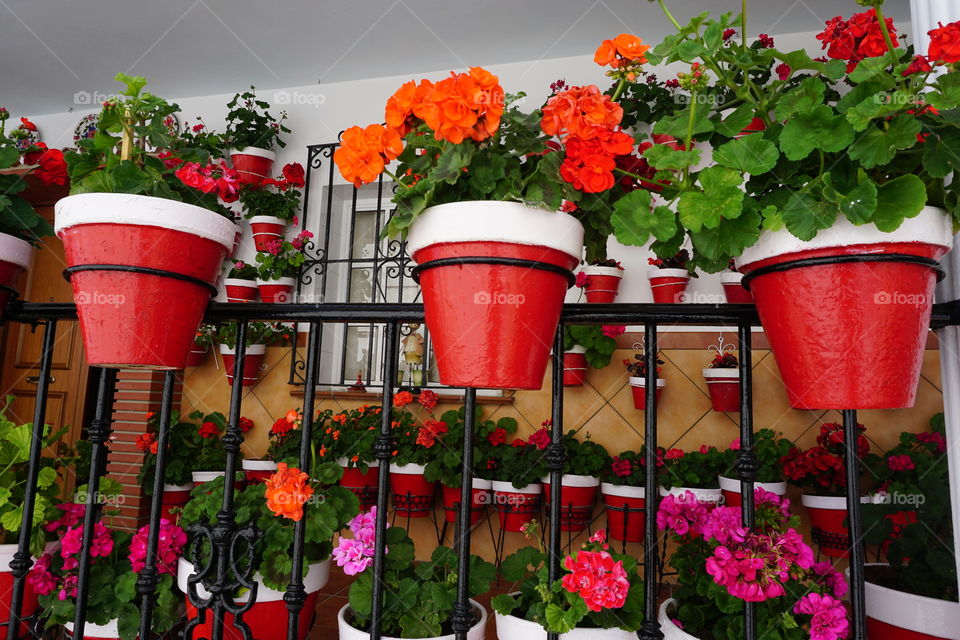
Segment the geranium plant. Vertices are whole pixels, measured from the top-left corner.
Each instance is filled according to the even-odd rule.
[[[384,636],[411,638],[433,638],[452,633],[449,621],[457,596],[457,558],[454,550],[444,546],[436,546],[429,561],[415,563],[414,544],[402,527],[388,527],[386,535],[385,573],[380,628]],[[333,556],[347,575],[357,576],[349,590],[350,614],[347,618],[348,624],[363,632],[369,629],[375,580],[372,569],[374,551],[376,506],[369,511],[359,514],[349,524],[352,537],[341,536]],[[469,567],[468,596],[473,597],[487,592],[496,575],[495,566],[472,554]]]
[[[257,344],[263,344],[269,346],[283,344],[292,339],[295,334],[294,328],[282,323],[269,323],[257,321],[248,322],[246,337],[246,346]],[[219,326],[216,331],[215,340],[218,344],[226,345],[233,349],[236,345],[237,339],[237,323],[227,323]]]
[[[440,417],[448,426],[448,430],[438,437],[439,446],[431,460],[426,465],[424,475],[428,482],[438,482],[448,487],[460,487],[462,483],[464,423],[464,415],[465,407],[459,409],[447,411]],[[491,479],[495,468],[499,461],[494,449],[503,443],[517,431],[517,422],[514,418],[505,416],[496,420],[481,420],[478,414],[474,426],[473,443],[474,477]]]
[[[642,353],[635,353],[632,362],[629,358],[622,361],[626,369],[628,376],[633,377],[645,378],[647,371],[647,365],[646,356]],[[657,366],[655,374],[655,378],[659,378],[661,367]],[[657,365],[662,365],[665,363],[658,358],[656,361]]]
[[[255,216],[272,216],[283,220],[296,222],[301,203],[301,190],[305,186],[303,165],[296,163],[289,163],[282,168],[282,175],[275,179],[269,178],[263,181],[259,188],[247,188],[240,191],[239,198],[244,213],[244,217],[249,219]]]
[[[666,257],[648,258],[648,265],[662,269],[678,269],[691,270],[688,266],[690,259],[689,253],[686,249],[682,249],[672,255]]]
[[[53,235],[53,229],[43,217],[37,214],[32,205],[19,195],[27,188],[24,172],[9,172],[3,171],[18,166],[24,151],[13,132],[6,132],[6,122],[10,116],[7,109],[0,107],[0,194],[0,233],[6,233],[35,244],[42,237]],[[35,146],[28,147],[27,157],[40,165],[29,172],[34,175],[44,184],[65,184],[66,170],[62,152],[58,150],[45,150]],[[28,150],[36,150],[32,154]]]
[[[256,98],[255,87],[251,86],[249,91],[236,94],[227,104],[228,112],[226,117],[227,127],[224,135],[230,146],[235,149],[242,149],[246,147],[255,147],[270,150],[276,146],[282,148],[286,146],[280,135],[291,132],[283,123],[287,115],[283,111],[278,119],[269,113],[270,103]]]
[[[738,368],[739,362],[735,355],[729,352],[722,353],[718,353],[707,366],[709,368]]]
[[[756,493],[756,527],[750,530],[742,526],[740,508],[721,506],[711,509],[699,503],[692,493],[664,497],[657,514],[657,527],[667,531],[677,546],[668,563],[677,572],[677,586],[673,593],[675,603],[670,615],[675,624],[679,623],[685,632],[703,640],[718,640],[743,636],[743,602],[755,602],[759,635],[794,640],[841,640],[847,637],[849,626],[846,608],[841,600],[848,590],[845,578],[828,562],[815,563],[815,554],[797,531],[798,519],[790,514],[788,500],[758,488]]]
[[[612,458],[603,476],[605,482],[615,485],[639,487],[644,485],[645,479],[645,463],[641,453],[627,450],[620,453]]]
[[[205,152],[210,160],[219,160],[226,151],[224,136],[211,129],[198,116],[196,124],[186,122],[182,125],[182,129],[176,136],[170,150],[175,153],[182,149],[196,149]]]
[[[577,430],[570,430],[560,438],[564,448],[565,458],[562,473],[598,477],[610,465],[610,456],[606,449],[600,444],[592,440],[589,431],[582,440],[577,438]],[[548,441],[550,437],[548,427],[544,427],[540,430],[544,432]]]
[[[425,465],[440,453],[442,447],[437,444],[439,438],[446,434],[450,427],[444,419],[436,420],[431,411],[437,405],[433,403],[429,408],[418,402],[418,406],[424,409],[426,415],[418,418],[411,410],[405,409],[415,401],[413,394],[408,391],[402,391],[394,395],[394,419],[391,425],[396,449],[393,458],[393,464],[400,465],[412,464]]]
[[[527,440],[515,437],[506,442],[497,445],[495,450],[490,453],[490,459],[497,461],[493,476],[494,480],[509,482],[516,488],[521,488],[534,483],[538,483],[547,471],[545,450],[550,443],[550,435],[546,429],[540,429]]]
[[[257,275],[260,280],[276,280],[286,277],[296,277],[299,273],[299,269],[305,260],[306,243],[313,237],[313,233],[304,229],[289,241],[279,238],[267,242],[266,250],[257,253],[255,259],[257,263]]]
[[[795,486],[808,489],[816,495],[839,496],[845,495],[846,479],[844,460],[845,437],[842,425],[835,423],[826,423],[821,425],[815,446],[805,450],[794,447],[780,460],[788,483]],[[857,453],[862,458],[869,453],[869,442],[863,434],[865,427],[858,423]]]
[[[254,265],[241,260],[235,260],[229,272],[227,277],[248,280],[255,280],[257,276],[257,267]]]
[[[585,356],[588,364],[592,367],[600,369],[609,365],[613,353],[617,347],[615,337],[623,333],[623,327],[615,326],[577,325],[569,325],[564,327],[564,349],[568,350],[577,345],[585,347]]]
[[[659,481],[662,486],[668,489],[673,487],[706,488],[714,489],[718,487],[718,477],[725,469],[725,455],[714,446],[702,445],[698,450],[686,451],[676,448],[670,448],[662,452],[663,466],[659,476]]]
[[[783,482],[785,477],[782,461],[790,452],[793,447],[792,443],[781,434],[769,429],[762,429],[754,433],[753,449],[758,465],[756,482],[766,483]],[[724,467],[721,474],[730,477],[737,477],[736,468],[741,445],[740,438],[735,438],[724,453]]]
[[[615,628],[637,632],[643,621],[644,591],[637,562],[631,555],[610,553],[604,530],[600,528],[579,550],[563,559],[561,576],[555,582],[550,583],[547,564],[548,556],[544,548],[524,547],[504,560],[499,570],[504,580],[515,585],[516,594],[496,595],[490,603],[500,615],[512,615],[538,623],[548,632],[565,633],[575,628]],[[528,537],[539,541],[535,525],[527,528]]]

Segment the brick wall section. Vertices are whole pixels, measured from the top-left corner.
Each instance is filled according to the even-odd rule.
[[[118,371],[114,408],[112,416],[114,438],[110,445],[110,454],[106,473],[123,486],[120,515],[113,520],[113,526],[132,530],[146,522],[149,515],[149,498],[143,496],[137,476],[142,463],[143,453],[135,447],[136,438],[147,430],[146,417],[148,412],[159,412],[165,372],[129,369]],[[182,380],[178,375],[174,390],[173,407],[179,408]]]

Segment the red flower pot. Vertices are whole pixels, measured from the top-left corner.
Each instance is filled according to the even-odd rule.
[[[611,303],[615,302],[623,275],[623,269],[612,267],[589,265],[580,270],[589,277],[585,289],[585,295],[588,303]]]
[[[645,489],[641,487],[636,487],[601,483],[601,491],[607,516],[607,534],[610,539],[629,542],[642,542],[645,534]]]
[[[486,505],[491,503],[491,482],[483,479],[474,478],[472,484],[471,525],[477,524],[483,517]],[[452,487],[442,486],[442,496],[446,522],[452,523],[457,522],[458,512],[461,496],[461,487]]]
[[[269,150],[255,147],[244,147],[246,148],[231,151],[231,164],[238,174],[238,180],[243,184],[257,186],[261,185],[264,180],[272,175],[272,169],[276,156],[274,152]]]
[[[811,523],[811,539],[818,544],[820,552],[831,557],[847,557],[850,544],[849,532],[845,523],[848,516],[847,506],[845,497],[809,495],[802,494],[802,503],[807,509]],[[861,498],[862,502],[870,498]]]
[[[56,203],[56,232],[63,241],[68,269],[74,269],[71,278],[87,359],[90,365],[109,367],[134,367],[154,369],[184,369],[203,313],[209,301],[212,288],[217,279],[223,259],[231,246],[236,229],[228,218],[190,204],[146,196],[115,193],[90,193],[66,197]],[[152,272],[129,271],[129,267]]]
[[[243,459],[242,466],[246,480],[250,483],[264,482],[276,472],[277,468],[277,462],[270,460],[263,460]]]
[[[20,274],[27,270],[31,263],[33,255],[33,247],[25,241],[8,234],[0,233],[0,319],[1,321],[7,304],[13,296]]]
[[[719,475],[718,480],[722,493],[724,506],[733,507],[740,507],[742,503],[741,490],[741,481],[737,478],[732,478]],[[754,484],[755,489],[760,488],[779,496],[785,496],[787,489],[786,482],[762,483],[758,482]]]
[[[579,531],[583,529],[592,521],[593,511],[597,490],[600,484],[600,479],[590,476],[571,474],[564,474],[561,478],[561,505],[560,526],[562,531]],[[551,503],[551,491],[550,476],[542,478],[545,503],[548,507]]]
[[[575,346],[563,354],[563,386],[567,387],[576,386],[582,386],[585,382],[587,371],[587,363],[585,355],[585,348],[579,345]]]
[[[740,412],[740,384],[739,369],[731,368],[704,368],[703,372],[714,411],[723,412]]]
[[[263,584],[261,576],[256,574],[257,586],[255,602],[242,616],[242,621],[249,627],[252,637],[258,640],[286,640],[288,613],[287,605],[283,598],[285,592],[272,589]],[[297,640],[306,640],[310,632],[320,591],[329,579],[330,560],[317,563],[311,563],[303,582],[307,597],[299,616]],[[187,594],[189,577],[195,572],[192,564],[181,558],[178,565],[177,584],[181,591]],[[226,613],[224,617],[223,640],[244,640],[244,635],[236,625],[232,614]],[[212,638],[212,614],[208,609],[204,622],[195,626],[188,640],[197,640],[201,638]],[[198,610],[190,603],[189,596],[186,600],[186,612],[188,621],[198,617]],[[248,601],[250,591],[245,591],[233,601],[238,605]],[[196,586],[200,598],[210,598],[211,594],[201,585]]]
[[[250,217],[250,225],[256,250],[259,251],[267,251],[268,244],[284,237],[284,232],[287,222],[283,219],[272,216],[258,216]]]
[[[734,304],[754,304],[753,297],[749,290],[742,286],[742,280],[743,274],[737,272],[725,271],[721,274],[721,283],[727,303]]]
[[[521,488],[514,487],[512,483],[503,481],[492,481],[493,495],[493,504],[498,513],[501,529],[508,532],[520,532],[526,523],[537,518],[539,514],[542,489],[541,483],[533,483]]]
[[[228,302],[251,302],[256,300],[258,295],[258,290],[257,281],[239,278],[225,278],[224,285]]]
[[[408,465],[392,466],[390,473],[390,479],[394,509],[397,516],[404,518],[416,518],[427,517],[433,512],[436,483],[425,481],[423,465],[407,464]]]
[[[347,467],[348,461],[345,457],[337,461],[345,469],[339,485],[356,494],[360,502],[360,511],[366,511],[376,504],[379,475],[379,461],[375,460],[367,463],[368,468],[365,473],[355,467]]]
[[[235,222],[235,234],[232,247],[228,257],[233,258],[236,254],[239,248],[243,233],[243,228],[239,222]]]
[[[688,270],[682,269],[663,269],[655,267],[648,270],[648,278],[654,303],[675,304],[684,302],[686,289],[690,278]]]
[[[846,261],[838,263],[806,265],[800,261],[811,259],[855,260],[877,255],[906,255],[923,259],[938,259],[950,249],[953,230],[948,216],[941,210],[928,206],[915,217],[908,219],[893,233],[881,232],[871,225],[857,227],[844,218],[806,243],[784,231],[762,233],[758,243],[745,251],[738,265],[745,274],[756,276],[748,283],[794,409],[870,409],[911,407],[914,402],[930,320],[936,273],[930,266],[906,261]]]
[[[170,513],[174,509],[181,509],[190,500],[190,493],[195,485],[191,483],[180,485],[176,485],[164,484],[161,500],[162,510],[162,517],[166,518],[171,522],[177,522],[179,518],[179,514]]]
[[[635,377],[631,376],[629,380],[634,401],[634,405],[637,410],[646,410],[646,379],[642,377]],[[655,393],[658,406],[662,391],[665,386],[665,379],[658,378]]]
[[[870,580],[873,568],[881,568],[886,565],[867,565],[867,579],[865,583],[865,599],[867,622],[867,636],[872,640],[951,640],[957,637],[957,629],[960,629],[960,605],[955,601],[936,599],[899,591],[878,584]]]
[[[441,383],[449,385],[488,388],[540,389],[565,295],[570,282],[564,273],[577,265],[582,249],[582,227],[576,219],[562,212],[549,212],[512,202],[471,201],[434,206],[421,213],[410,228],[406,248],[418,266],[427,324],[434,346]],[[505,265],[503,261],[529,261]]]
[[[242,376],[242,385],[247,387],[255,385],[258,381],[260,368],[266,351],[266,345],[251,345],[246,348]],[[229,385],[233,385],[234,380],[235,350],[231,347],[221,343],[220,350],[223,361],[225,374]]]
[[[293,292],[296,282],[295,278],[283,277],[276,280],[256,280],[261,301],[265,303],[288,303],[293,301]]]
[[[202,365],[206,360],[208,351],[206,347],[202,347],[194,344],[194,347],[190,350],[186,365],[188,367],[197,367]]]
[[[13,573],[9,570],[9,565],[18,549],[18,544],[1,544],[0,549],[0,621],[6,629],[11,617],[10,613],[14,579]],[[27,618],[37,609],[38,599],[29,581],[25,581],[21,618]],[[28,638],[30,634],[28,626],[25,622],[20,622],[19,637]]]

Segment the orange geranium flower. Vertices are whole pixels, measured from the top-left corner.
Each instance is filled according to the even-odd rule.
[[[404,407],[408,405],[413,402],[414,398],[411,392],[407,391],[401,391],[396,394],[393,399],[393,403],[395,407],[400,408]]]
[[[334,160],[338,167],[342,176],[357,187],[375,181],[382,173],[387,163],[395,159],[403,150],[403,142],[398,132],[378,124],[373,124],[363,128],[356,126],[350,128],[343,132],[340,147],[334,152]]]
[[[547,134],[560,136],[571,135],[587,140],[613,130],[621,122],[623,115],[622,107],[600,91],[594,84],[584,87],[574,87],[550,98],[542,111],[541,129]]]
[[[300,521],[303,516],[303,506],[314,493],[313,489],[308,483],[308,475],[296,468],[281,462],[277,466],[277,470],[266,482],[265,494],[267,507],[277,516],[285,517],[295,521]]]
[[[414,104],[413,113],[424,122],[434,133],[436,138],[458,144],[468,137],[478,142],[489,138],[499,127],[504,105],[504,93],[497,77],[479,67],[472,67],[468,73],[455,74],[435,84],[424,92],[422,99]]]
[[[387,127],[397,132],[400,136],[404,136],[418,124],[414,115],[415,109],[422,101],[424,97],[433,87],[433,83],[428,80],[423,80],[418,84],[414,81],[405,82],[387,101],[385,109],[385,120]]]
[[[604,40],[596,51],[594,61],[601,66],[610,66],[618,68],[630,63],[642,64],[648,62],[644,54],[651,46],[642,44],[642,40],[634,35],[624,33],[611,40]]]

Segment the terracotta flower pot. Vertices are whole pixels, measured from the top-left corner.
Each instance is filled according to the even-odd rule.
[[[718,479],[723,496],[723,502],[724,506],[735,507],[740,507],[742,503],[741,490],[741,481],[737,478],[732,478],[724,476],[719,476]],[[779,496],[786,496],[787,486],[785,482],[762,483],[758,482],[754,483],[755,489],[760,488]]]
[[[203,313],[210,299],[223,259],[232,246],[236,227],[228,218],[194,205],[154,197],[116,193],[89,193],[65,197],[56,204],[56,232],[63,242],[87,358],[90,365],[115,368],[184,369]]]
[[[646,379],[643,377],[637,377],[631,376],[629,379],[635,408],[639,410],[646,410]],[[659,405],[660,397],[665,386],[665,379],[658,378],[655,393],[658,406]]]
[[[638,487],[601,483],[601,491],[607,516],[607,534],[610,539],[629,542],[643,542],[645,533],[645,487]]]
[[[576,345],[563,353],[563,386],[568,387],[582,386],[584,384],[587,372],[587,363],[585,355],[586,348],[580,345]]]
[[[653,267],[648,270],[648,278],[654,303],[677,304],[684,302],[686,289],[690,278],[689,272],[685,269],[661,268]]]
[[[258,186],[262,184],[264,180],[272,175],[272,168],[277,155],[272,151],[256,147],[247,147],[230,152],[232,167],[238,172],[238,180],[243,184]]]
[[[542,490],[542,485],[538,483],[532,483],[520,488],[514,487],[512,483],[503,481],[492,481],[493,495],[493,504],[498,513],[501,529],[510,532],[519,532],[526,523],[538,517]]]
[[[258,382],[260,369],[266,350],[266,345],[251,345],[246,348],[242,374],[242,386],[253,386]],[[228,384],[232,386],[234,382],[235,349],[222,343],[219,347]]]
[[[270,460],[243,459],[242,466],[246,480],[250,483],[264,482],[277,471],[277,462]]]
[[[585,528],[591,521],[598,488],[601,480],[592,476],[572,474],[563,474],[561,478],[561,504],[560,523],[562,531],[579,531]],[[549,508],[551,497],[551,490],[550,475],[542,477],[545,503]]]
[[[868,579],[865,583],[865,600],[867,620],[867,636],[872,640],[954,640],[960,627],[960,602],[930,598],[899,591],[870,582],[868,573]]]
[[[9,565],[19,548],[17,544],[0,544],[0,621],[6,629],[11,617],[10,613],[14,579],[13,573],[9,570]],[[24,584],[24,591],[21,618],[28,618],[38,607],[38,598],[28,580]],[[30,637],[28,626],[24,621],[20,626],[20,637]]]
[[[492,503],[491,488],[491,481],[478,478],[474,478],[472,482],[471,521],[471,525],[477,524],[483,517],[486,505]],[[445,521],[452,523],[457,522],[458,513],[461,496],[461,487],[452,487],[442,486],[443,507],[445,511]]]
[[[342,607],[338,613],[338,622],[339,640],[367,640],[371,637],[369,632],[360,630],[352,626],[349,621],[353,615],[348,604]],[[467,640],[485,640],[485,629],[488,617],[485,609],[477,601],[470,600],[477,621],[468,631],[466,636]],[[456,640],[453,633],[433,638],[420,640]],[[400,640],[399,638],[383,635],[380,640]]]
[[[426,322],[431,334],[441,383],[449,385],[488,388],[540,389],[563,302],[582,249],[583,228],[577,220],[568,214],[537,209],[513,202],[470,201],[432,206],[420,214],[410,228],[406,248],[417,265],[424,303]]]
[[[266,251],[269,244],[277,239],[282,240],[284,236],[284,231],[287,223],[284,219],[272,216],[264,216],[256,215],[249,219],[256,251]]]
[[[702,372],[706,382],[714,411],[723,412],[740,412],[740,376],[738,368],[704,368]]]
[[[0,321],[7,304],[17,293],[15,288],[20,275],[30,267],[33,255],[33,247],[27,242],[9,234],[0,233]]]
[[[164,484],[161,500],[162,511],[162,517],[166,518],[171,522],[178,522],[179,514],[170,513],[174,509],[181,509],[190,500],[190,493],[195,486],[192,482],[187,484],[177,485]]]
[[[927,207],[892,233],[881,232],[872,225],[856,226],[841,216],[831,228],[819,232],[811,241],[802,242],[786,231],[763,231],[757,244],[745,250],[737,264],[748,279],[763,327],[771,345],[792,406],[801,409],[871,409],[911,407],[914,402],[930,320],[936,276],[934,263],[952,247],[952,227],[949,216],[939,208]]]
[[[366,473],[362,472],[357,467],[348,467],[348,458],[341,458],[336,461],[344,468],[344,473],[340,481],[340,485],[355,494],[359,498],[361,511],[366,511],[376,504],[379,475],[379,460],[374,460],[367,463],[368,469]]]
[[[424,466],[415,464],[392,466],[390,470],[390,481],[393,497],[394,510],[398,517],[407,518],[418,518],[427,517],[433,512],[436,483],[426,481],[424,475]]]
[[[753,295],[742,285],[743,274],[737,272],[725,271],[721,273],[721,283],[727,303],[734,304],[754,304]]]
[[[581,272],[587,275],[589,279],[585,288],[585,296],[588,303],[611,303],[615,302],[623,276],[623,270],[617,267],[612,267],[589,265],[582,268]]]
[[[262,303],[288,303],[293,301],[293,291],[297,281],[291,277],[282,277],[275,280],[264,280],[258,279],[256,281]]]
[[[256,280],[252,280],[240,278],[226,278],[224,281],[224,286],[228,302],[249,302],[256,301],[258,294],[258,286]]]

